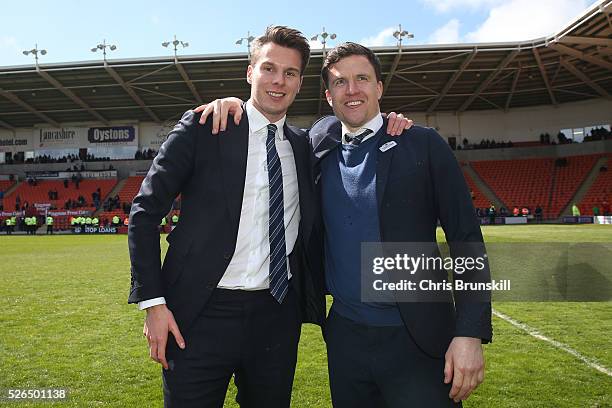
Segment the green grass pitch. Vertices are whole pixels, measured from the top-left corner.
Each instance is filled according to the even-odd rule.
[[[61,402],[20,402],[15,406],[110,407],[162,407],[160,367],[149,359],[146,342],[142,335],[143,313],[126,303],[129,283],[129,261],[126,236],[0,236],[0,389],[5,396],[8,388],[32,389],[64,387],[69,389],[69,399]],[[485,347],[487,366],[485,381],[463,406],[469,407],[612,407],[612,377],[598,371],[566,352],[533,337],[503,320],[494,317],[494,342]],[[495,309],[574,349],[582,355],[608,369],[612,369],[611,340],[612,305],[608,302],[536,302],[494,303]],[[303,328],[292,402],[293,407],[330,407],[325,350],[319,328],[307,324]],[[530,226],[483,227],[486,242],[612,242],[612,226]],[[235,390],[232,384],[226,400],[227,407],[237,406],[233,401]],[[0,399],[0,407],[12,404]]]

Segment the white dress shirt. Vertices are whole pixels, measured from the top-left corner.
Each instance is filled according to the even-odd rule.
[[[225,289],[258,290],[269,288],[269,260],[270,256],[269,233],[269,185],[267,169],[267,156],[266,145],[268,120],[253,105],[250,99],[246,104],[246,111],[249,123],[249,136],[245,183],[235,252],[218,286]],[[293,249],[297,238],[300,216],[297,172],[291,144],[284,136],[283,128],[286,116],[274,123],[277,127],[275,143],[281,163],[283,182],[285,240],[287,258]],[[138,307],[142,310],[152,306],[165,303],[165,299],[161,297],[140,302]],[[290,279],[289,265],[287,261],[288,276]],[[218,137],[229,137],[222,134]]]
[[[343,122],[342,127],[342,144],[348,144],[346,137],[347,134],[352,137],[358,135],[367,129],[370,129],[372,132],[361,141],[363,142],[372,137],[377,133],[384,124],[382,116],[379,111],[374,117],[355,132],[350,132]]]

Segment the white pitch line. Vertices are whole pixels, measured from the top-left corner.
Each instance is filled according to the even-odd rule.
[[[535,338],[546,342],[561,350],[562,350],[574,356],[589,366],[606,375],[612,376],[612,371],[609,369],[595,362],[567,345],[547,337],[543,335],[535,329],[523,323],[519,322],[504,314],[493,309],[493,314],[498,317],[516,327],[524,331]]]

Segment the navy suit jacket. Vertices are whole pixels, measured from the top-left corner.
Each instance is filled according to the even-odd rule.
[[[206,304],[211,294],[221,279],[235,251],[245,180],[249,130],[248,119],[245,114],[238,127],[230,120],[226,131],[218,135],[211,134],[211,117],[204,126],[197,124],[201,115],[188,110],[171,132],[159,151],[132,204],[128,233],[131,267],[131,288],[128,301],[132,303],[163,296],[174,315],[180,329],[186,331]],[[322,324],[325,312],[324,283],[322,266],[321,231],[316,222],[319,213],[315,198],[311,164],[312,155],[306,134],[299,129],[285,125],[284,134],[291,144],[296,164],[301,216],[297,241],[289,258],[293,289],[297,292],[300,309],[296,315],[301,321]],[[162,265],[160,258],[159,222],[170,210],[173,200],[180,193],[182,197],[180,222],[168,236],[169,247]]]
[[[483,239],[464,177],[450,147],[433,129],[414,126],[395,138],[384,133],[379,142],[379,147],[388,142],[394,141],[397,145],[383,153],[378,154],[376,186],[381,238],[382,242],[436,242],[436,229],[439,221],[445,233],[452,255],[478,257],[484,255]],[[405,325],[413,338],[423,351],[434,357],[443,357],[452,338],[458,336],[481,338],[485,342],[491,341],[492,334],[490,302],[475,301],[466,294],[455,293],[455,301],[422,303],[398,302],[398,306]],[[314,174],[316,181],[320,176],[320,161],[341,143],[341,124],[336,117],[324,117],[315,123],[309,133],[315,157]],[[490,277],[487,263],[485,274]],[[460,245],[468,242],[476,245]],[[388,125],[384,120],[383,129]]]

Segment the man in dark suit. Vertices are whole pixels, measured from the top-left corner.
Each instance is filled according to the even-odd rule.
[[[490,341],[492,335],[490,302],[466,293],[455,293],[455,302],[364,302],[361,297],[360,252],[362,242],[406,242],[435,243],[438,220],[443,228],[453,256],[486,257],[482,237],[465,181],[451,149],[434,130],[415,126],[393,139],[380,130],[386,126],[378,108],[382,90],[380,62],[372,51],[356,43],[345,43],[334,48],[327,55],[322,73],[328,101],[337,117],[322,118],[309,132],[316,159],[314,174],[319,183],[325,232],[325,269],[327,286],[334,300],[325,328],[332,399],[335,407],[399,407],[412,406],[443,407],[459,405],[483,380],[484,362],[481,343]]]
[[[222,137],[212,136],[210,123],[198,125],[199,115],[191,111],[186,112],[160,149],[132,205],[128,235],[132,272],[130,302],[147,311],[144,333],[149,343],[151,358],[163,365],[164,402],[166,407],[221,407],[232,375],[238,388],[237,402],[246,407],[289,407],[301,322],[321,324],[325,314],[324,285],[322,274],[321,237],[311,171],[311,152],[305,133],[285,124],[286,112],[300,89],[304,70],[309,58],[308,42],[298,30],[278,26],[268,28],[265,34],[253,42],[251,62],[247,70],[247,80],[251,85],[251,97],[244,107],[248,117],[237,126],[230,125]],[[170,246],[161,266],[158,221],[169,212],[173,201],[180,192],[182,196],[181,220],[167,238]]]

